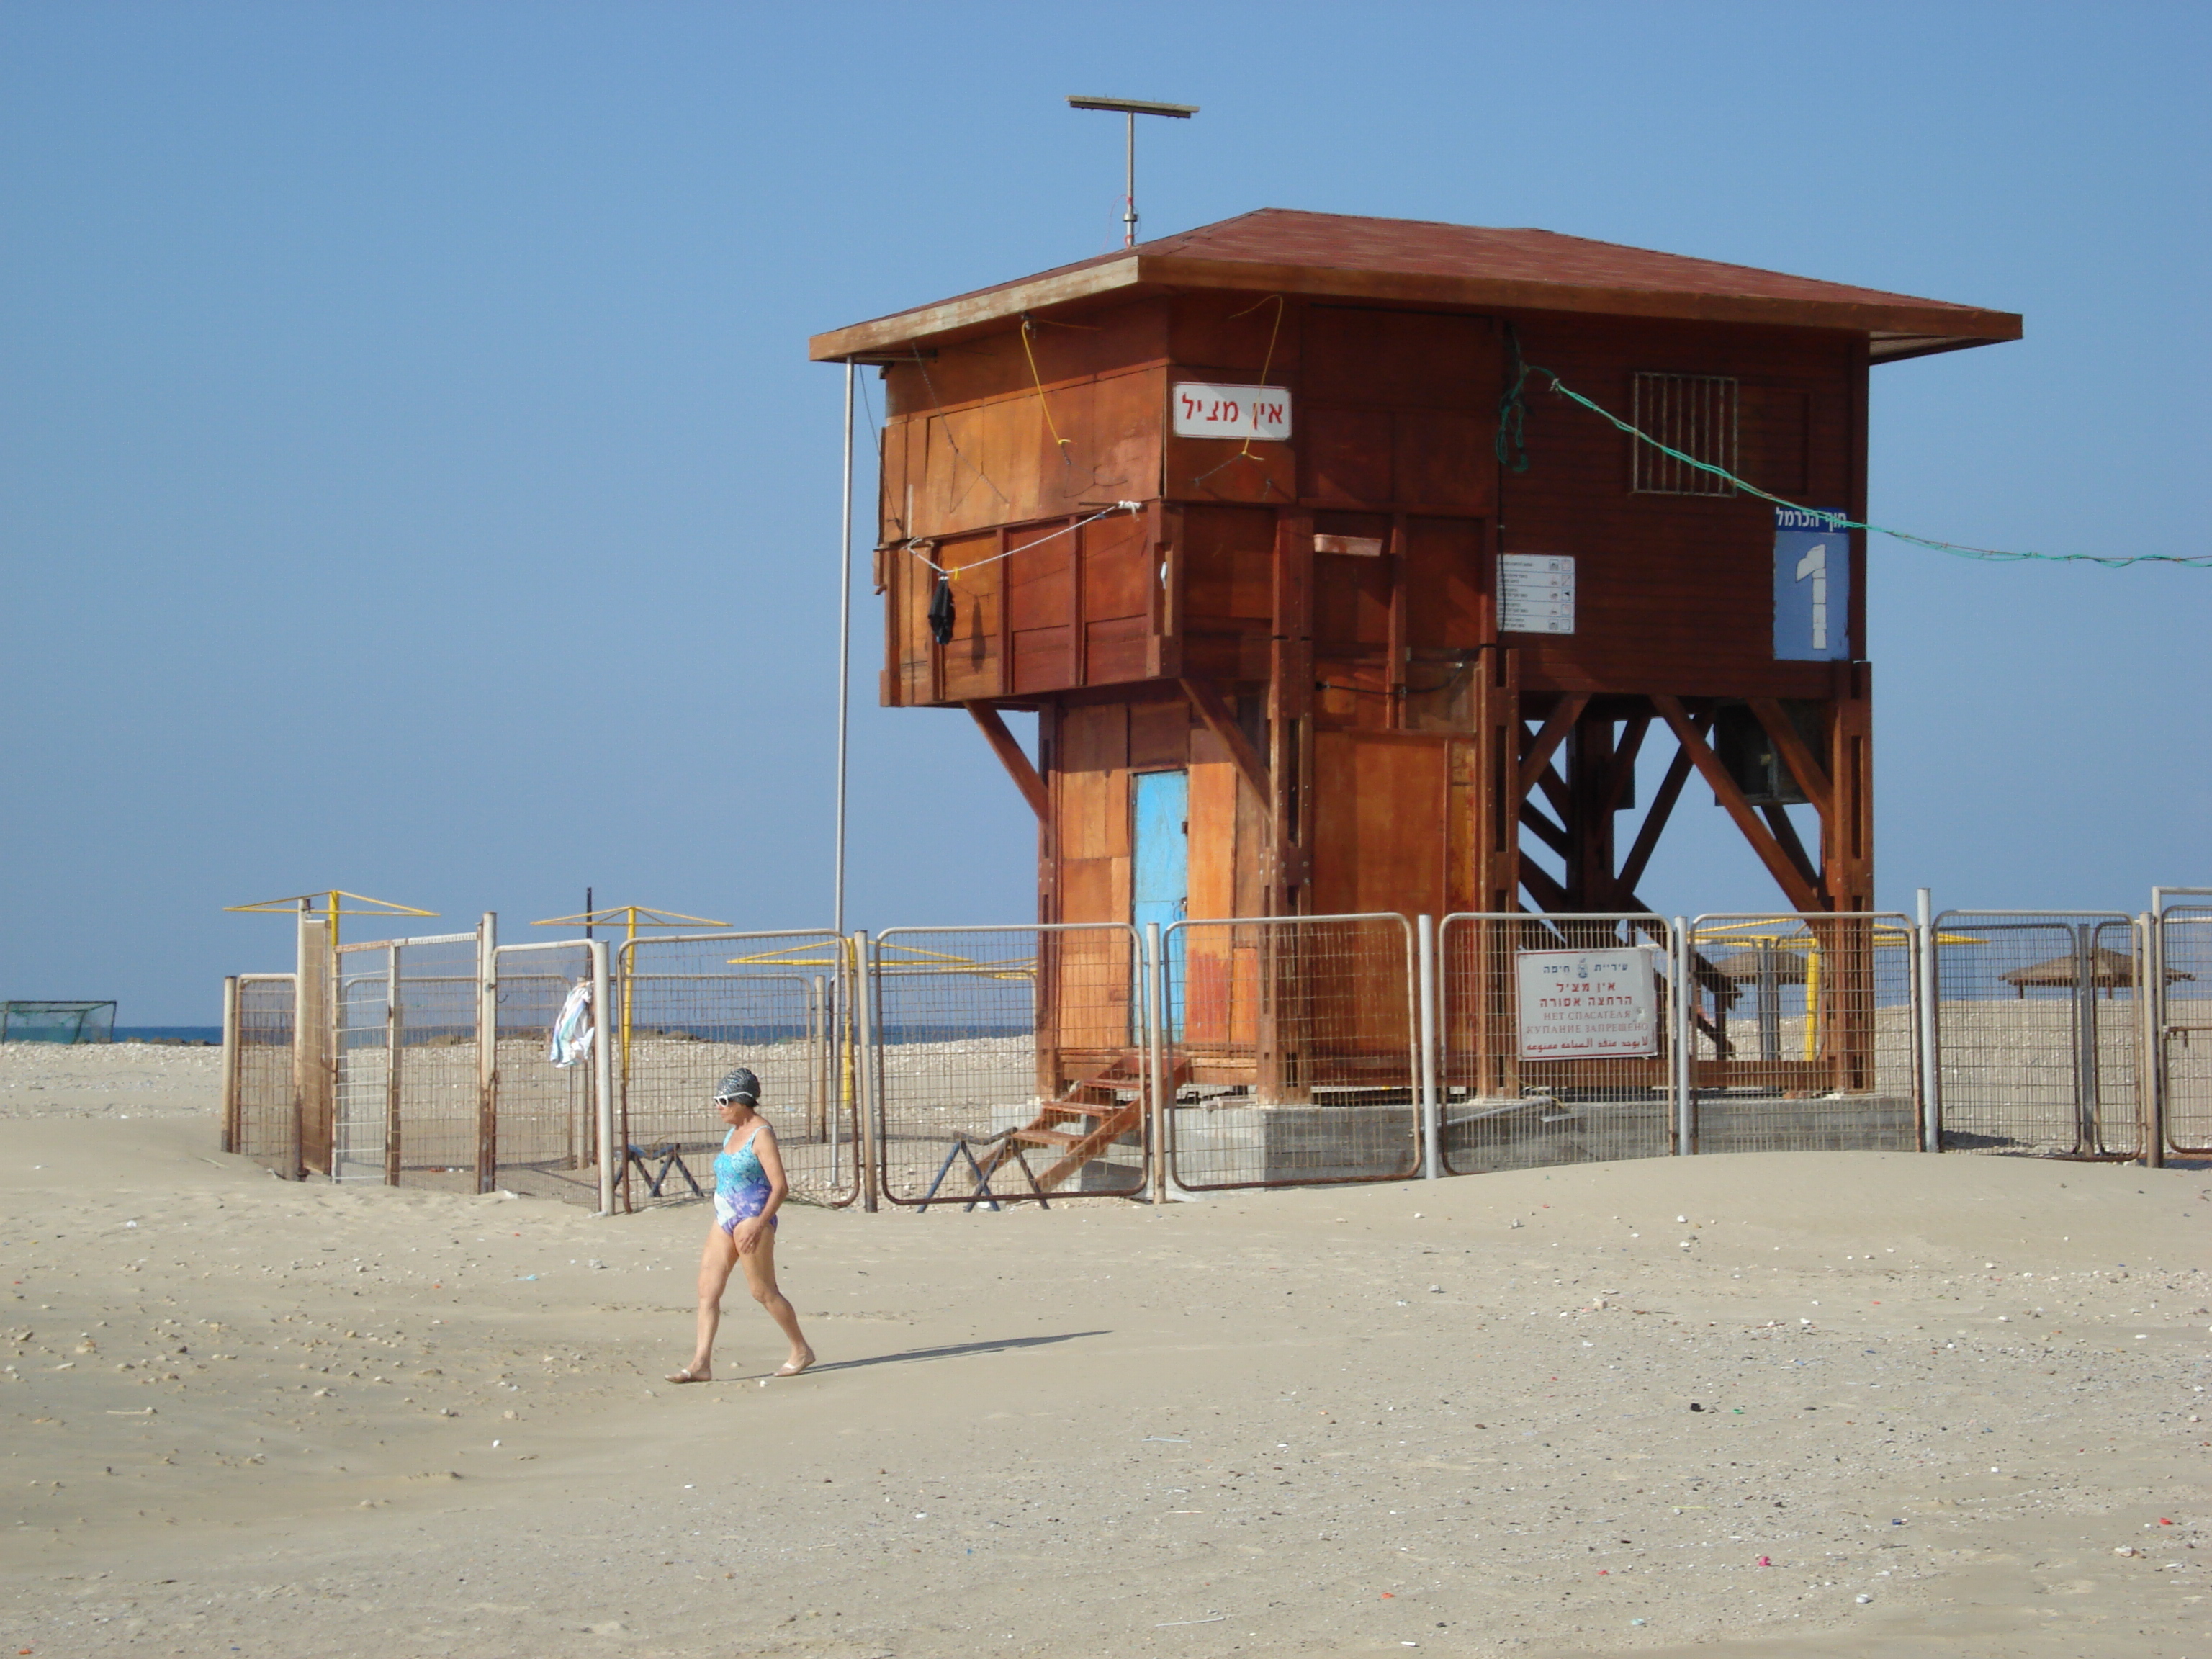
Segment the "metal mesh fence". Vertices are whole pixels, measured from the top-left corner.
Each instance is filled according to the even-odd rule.
[[[774,1129],[794,1200],[827,1205],[848,1204],[860,1191],[858,1082],[848,945],[834,933],[810,931],[647,937],[626,943],[617,954],[618,1143],[626,1149],[621,1202],[627,1209],[694,1201],[712,1195],[712,1160],[726,1133],[711,1100],[717,1082],[735,1066],[749,1066],[763,1084],[760,1109]]]
[[[2166,908],[2158,919],[2164,985],[2158,1038],[2166,1144],[2174,1152],[2194,1156],[2212,1155],[2212,906]]]
[[[1165,1131],[1168,1168],[1176,1183],[1190,1189],[1402,1180],[1419,1169],[1419,1042],[1413,928],[1402,915],[1364,915],[1177,922],[1165,931],[1162,949],[1170,1092]]]
[[[489,1148],[483,1144],[478,1050],[479,981],[477,934],[469,933],[339,946],[332,997],[334,1093],[332,1172],[334,1178],[475,1193],[496,1173]]]
[[[1673,932],[1663,920],[1649,915],[1572,916],[1460,915],[1445,918],[1439,928],[1439,1120],[1443,1167],[1455,1175],[1568,1163],[1663,1156],[1673,1151],[1675,1113]]]
[[[1919,1144],[1915,1010],[1918,981],[1917,930],[1905,916],[1885,914],[1792,915],[1702,915],[1692,922],[1685,944],[1692,991],[1692,1150],[1700,1152],[1802,1150],[1916,1150]]]
[[[501,1189],[597,1207],[599,1201],[593,1065],[584,1061],[564,1066],[554,1063],[550,1036],[572,991],[580,982],[588,988],[592,974],[590,947],[580,940],[502,946],[496,950],[495,1183]]]
[[[2137,1081],[2142,1037],[2137,988],[2143,980],[2137,930],[2128,918],[2112,914],[1948,911],[1936,919],[1942,1145],[1947,1150],[2092,1158],[2134,1156],[2141,1152],[2141,1105]]]
[[[290,1180],[300,1174],[298,1123],[294,1098],[294,1027],[295,992],[293,975],[240,975],[233,1054],[225,1067],[234,1092],[228,1112],[232,1149]]]
[[[878,1167],[882,1197],[894,1203],[997,1201],[1084,1194],[1137,1194],[1146,1184],[1147,1079],[1143,949],[1134,929],[1123,924],[888,929],[874,945],[870,977]]]

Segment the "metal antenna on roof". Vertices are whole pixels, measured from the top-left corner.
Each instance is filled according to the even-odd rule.
[[[1187,119],[1199,112],[1199,106],[1139,100],[1089,96],[1068,95],[1067,101],[1071,107],[1124,113],[1127,118],[1127,184],[1124,216],[1125,246],[1134,246],[1139,216],[1134,204],[1135,118],[1139,114]]]

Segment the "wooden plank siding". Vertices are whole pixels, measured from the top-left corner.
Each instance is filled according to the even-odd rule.
[[[1626,416],[1640,372],[1734,379],[1739,470],[1753,482],[1818,507],[1861,505],[1867,346],[1842,331],[1532,313],[1492,316],[1267,295],[1206,293],[1142,297],[948,343],[938,356],[890,365],[878,574],[886,601],[886,702],[1029,706],[1050,714],[1041,911],[1049,921],[1127,921],[1131,912],[1130,777],[1150,768],[1188,769],[1192,916],[1496,907],[1528,881],[1535,896],[1613,892],[1611,808],[1566,756],[1528,776],[1524,721],[1578,720],[1573,756],[1604,762],[1613,725],[1657,697],[1800,699],[1821,705],[1840,769],[1867,775],[1864,708],[1839,714],[1857,681],[1832,664],[1773,660],[1771,505],[1756,498],[1638,492],[1629,438],[1528,378],[1525,471],[1502,467],[1495,445],[1510,348]],[[1181,380],[1289,386],[1295,434],[1288,444],[1174,438],[1170,391]],[[1568,636],[1498,633],[1496,569],[1498,552],[1564,553],[1577,559],[1577,629]],[[1824,897],[1864,890],[1872,866],[1863,788],[1833,810]],[[1252,1042],[1237,966],[1194,938],[1223,1043]],[[1248,717],[1258,787],[1190,706],[1185,676]],[[1520,829],[1549,809],[1576,849],[1564,878],[1531,871]],[[951,573],[952,636],[941,646],[929,634],[935,563]],[[1863,550],[1853,538],[1851,627],[1863,653]]]
[[[1543,387],[1543,376],[1532,374],[1526,395],[1528,470],[1502,477],[1500,550],[1571,555],[1577,559],[1577,617],[1573,635],[1515,635],[1525,691],[1670,691],[1686,696],[1825,697],[1830,677],[1826,664],[1776,662],[1772,651],[1772,507],[1758,498],[1632,494],[1632,439]],[[1632,377],[1639,371],[1735,376],[1741,384],[1741,469],[1750,482],[1815,507],[1850,507],[1854,366],[1850,337],[1817,331],[1581,318],[1516,319],[1526,358],[1626,418],[1632,405]],[[1863,542],[1853,535],[1852,592],[1863,591]]]

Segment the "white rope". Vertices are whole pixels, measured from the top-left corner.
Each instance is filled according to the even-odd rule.
[[[910,540],[903,544],[904,550],[933,570],[949,579],[958,572],[976,569],[1036,547],[1117,512],[1138,513],[1143,509],[1144,502],[1123,500],[1062,528],[1000,554],[953,568],[943,568],[919,550],[922,547],[937,545],[934,538]]]

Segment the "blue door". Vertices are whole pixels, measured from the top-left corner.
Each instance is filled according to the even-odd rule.
[[[1139,773],[1134,777],[1133,830],[1133,920],[1140,933],[1147,923],[1158,923],[1163,931],[1187,915],[1188,890],[1188,774],[1178,770]],[[1170,1036],[1180,1039],[1183,1030],[1186,937],[1179,932],[1170,939],[1167,961],[1168,1023]]]

